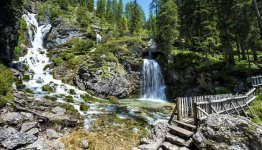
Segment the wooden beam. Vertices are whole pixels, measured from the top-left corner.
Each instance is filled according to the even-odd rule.
[[[232,102],[231,100],[230,103],[233,107],[236,112],[237,112],[238,116],[240,116],[240,114]]]
[[[181,121],[179,120],[183,119],[181,117],[181,109],[182,111],[181,106],[181,98],[178,98],[177,101],[177,120]]]
[[[198,113],[197,106],[198,108],[197,103],[194,102],[193,105],[193,114],[194,122],[195,126],[198,126]]]
[[[197,109],[204,113],[207,117],[209,114],[207,113],[201,108],[197,106]]]
[[[221,103],[222,106],[227,114],[229,114],[228,110],[226,109],[223,103]]]
[[[236,101],[237,103],[241,108],[246,117],[248,117],[248,116],[245,111],[243,107],[242,107],[238,101]]]
[[[170,118],[168,122],[170,125],[172,123],[175,113],[176,115],[177,109],[177,104],[174,108]]]

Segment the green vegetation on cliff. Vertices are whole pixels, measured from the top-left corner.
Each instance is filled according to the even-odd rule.
[[[252,121],[258,123],[262,123],[262,89],[259,89],[256,100],[251,104],[251,109],[255,116]]]
[[[0,74],[0,108],[6,105],[6,103],[11,102],[13,98],[13,90],[12,86],[13,82],[13,75],[11,71],[7,68],[1,64],[0,65],[0,71],[1,69]]]

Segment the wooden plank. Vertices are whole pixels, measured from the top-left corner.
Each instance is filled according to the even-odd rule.
[[[237,113],[239,117],[240,115],[240,114],[237,109],[232,102],[231,100],[230,102],[231,104]]]
[[[215,108],[211,105],[211,109],[216,113],[218,113]]]
[[[198,106],[197,109],[199,110],[207,116],[208,116],[208,112],[207,114],[203,109]]]
[[[197,103],[193,103],[193,114],[194,122],[195,126],[198,126],[198,112],[197,108],[197,106],[198,108]]]
[[[243,108],[238,101],[236,101],[237,103],[241,108],[246,117],[248,117],[248,116]]]
[[[227,114],[229,114],[228,110],[227,110],[223,104],[222,102],[221,104]],[[219,111],[219,113],[220,113],[220,112]]]
[[[177,111],[177,104],[174,108],[170,118],[168,122],[170,124],[171,124],[175,115]]]
[[[177,103],[177,120],[181,120],[181,110],[182,112],[181,107],[181,98],[178,98]]]

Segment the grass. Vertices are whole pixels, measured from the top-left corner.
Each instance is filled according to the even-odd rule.
[[[5,65],[0,64],[0,71],[1,69],[0,74],[0,108],[4,107],[8,103],[12,101],[13,97],[13,90],[12,85],[14,81],[14,78],[12,73],[9,69],[4,66]]]
[[[262,90],[261,88],[258,92],[256,100],[251,104],[251,109],[253,113],[254,111],[255,116],[252,120],[253,122],[258,123],[262,123]]]

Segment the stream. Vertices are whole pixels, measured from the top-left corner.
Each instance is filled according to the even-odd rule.
[[[101,117],[101,115],[110,115],[115,114],[120,119],[130,119],[142,118],[147,121],[148,125],[152,125],[160,121],[168,121],[170,112],[166,112],[166,107],[170,107],[172,104],[162,101],[154,101],[132,100],[128,99],[124,100],[120,100],[120,104],[114,104],[106,103],[105,100],[100,100],[97,102],[87,102],[81,98],[84,95],[89,95],[84,91],[80,90],[73,86],[62,82],[61,80],[54,79],[51,73],[51,69],[46,67],[47,65],[52,63],[47,55],[47,49],[44,48],[44,39],[50,31],[52,27],[51,24],[39,25],[35,14],[28,13],[23,15],[22,17],[26,22],[28,31],[28,35],[31,43],[31,47],[27,49],[27,54],[24,56],[19,58],[19,62],[27,66],[30,70],[24,74],[31,78],[27,81],[23,81],[27,88],[31,90],[35,96],[36,100],[40,100],[47,96],[53,96],[58,98],[58,102],[64,103],[68,103],[65,99],[69,96],[72,96],[74,102],[68,102],[75,107],[74,108],[78,110],[81,115],[84,116],[84,127],[88,129],[93,122]],[[80,111],[80,104],[84,104],[89,106],[88,111]],[[49,86],[55,89],[51,92],[43,91],[43,86]],[[158,94],[156,95],[156,99],[167,99],[163,95],[163,90]],[[148,62],[152,62],[154,68],[155,62],[152,60],[148,60]],[[156,84],[161,84],[159,88],[163,88],[162,82]],[[146,96],[145,99],[149,99],[152,97]],[[148,92],[156,92],[152,90]],[[72,94],[72,89],[75,94]]]

